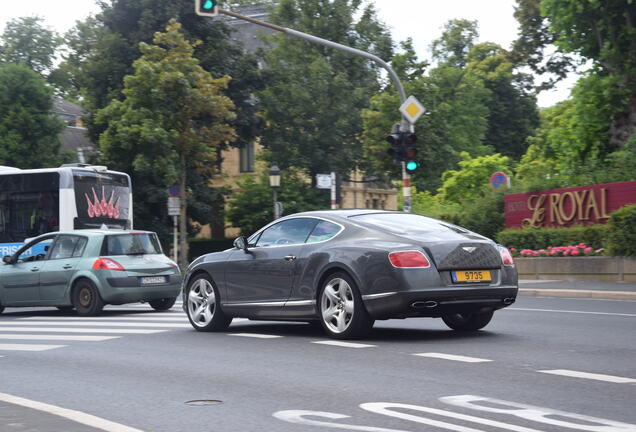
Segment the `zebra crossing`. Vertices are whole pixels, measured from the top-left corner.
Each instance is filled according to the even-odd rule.
[[[17,315],[5,314],[0,317],[0,358],[10,356],[11,352],[45,351],[63,348],[76,343],[99,342],[105,342],[121,338],[130,335],[151,335],[171,331],[190,328],[188,320],[182,309],[182,302],[177,302],[170,310],[163,312],[155,312],[147,305],[141,304],[107,307],[102,316],[90,317],[79,317],[75,315],[62,315],[38,312],[31,315]]]

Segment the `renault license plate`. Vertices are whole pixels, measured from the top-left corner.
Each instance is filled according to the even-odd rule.
[[[143,285],[158,284],[166,283],[166,277],[164,276],[150,276],[146,277],[141,277],[141,284]]]
[[[464,271],[455,271],[451,272],[453,283],[471,283],[488,282],[492,281],[491,271],[487,270],[468,270]]]

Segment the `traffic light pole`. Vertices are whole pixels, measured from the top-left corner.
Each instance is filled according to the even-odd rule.
[[[406,96],[404,88],[398,76],[388,63],[377,56],[367,52],[305,33],[273,24],[246,16],[224,9],[218,9],[218,13],[242,20],[280,32],[284,34],[306,40],[313,43],[322,45],[336,49],[374,61],[378,65],[387,71],[393,83],[396,87],[399,95],[401,104],[406,101]],[[403,208],[405,212],[411,212],[410,176],[406,171],[404,164],[402,162],[403,198]],[[412,132],[412,125],[403,115],[400,127],[400,132]]]

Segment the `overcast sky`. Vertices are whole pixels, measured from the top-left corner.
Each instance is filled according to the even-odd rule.
[[[431,42],[439,37],[444,24],[450,19],[463,18],[477,21],[479,26],[480,41],[489,41],[497,43],[507,49],[516,37],[518,29],[517,23],[513,16],[515,0],[372,0],[376,5],[380,19],[390,27],[395,40],[400,41],[409,37],[413,39],[415,50],[420,58],[429,59]],[[99,9],[92,0],[0,0],[0,28],[4,28],[6,21],[22,16],[37,15],[44,18],[47,25],[62,34],[73,26],[77,20],[81,20],[91,13],[96,13]],[[561,84],[557,90],[550,92],[542,92],[539,96],[539,106],[548,106],[568,97],[570,88],[575,80],[575,76]]]

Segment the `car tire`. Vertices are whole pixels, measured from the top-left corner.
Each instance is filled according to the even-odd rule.
[[[0,314],[4,311],[5,307],[1,305],[0,306]]]
[[[487,325],[491,320],[494,314],[494,310],[489,312],[479,313],[474,313],[452,314],[443,316],[442,318],[445,324],[452,329],[458,331],[476,331],[481,329]]]
[[[75,308],[72,306],[57,306],[56,308],[61,311],[64,312],[70,312]]]
[[[172,308],[176,301],[176,297],[167,297],[169,298],[164,298],[150,301],[148,302],[151,307],[156,311],[164,311],[168,310]]]
[[[204,274],[200,274],[192,279],[187,286],[184,301],[186,305],[186,313],[191,324],[197,331],[208,332],[218,332],[227,330],[233,318],[228,316],[222,311],[220,298],[218,290],[210,278]]]
[[[368,333],[375,323],[366,310],[357,287],[352,278],[344,272],[338,272],[329,276],[322,285],[318,299],[318,304],[320,323],[323,329],[331,338],[340,339],[350,339],[362,337]]]
[[[78,315],[83,316],[91,316],[98,315],[102,310],[105,304],[101,297],[97,288],[93,282],[87,279],[80,279],[75,285],[72,296],[72,303]]]

